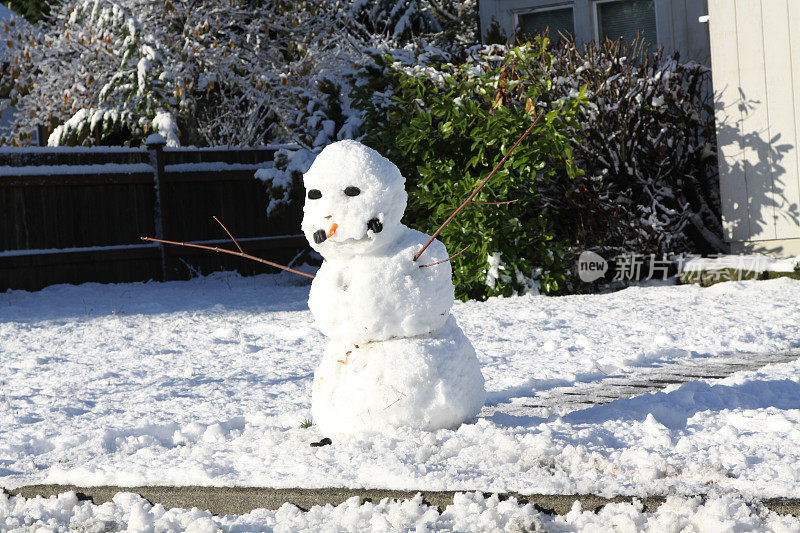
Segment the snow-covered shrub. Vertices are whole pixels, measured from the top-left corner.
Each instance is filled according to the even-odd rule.
[[[279,94],[291,94],[291,86],[279,91],[292,67],[301,68],[303,40],[282,35],[296,23],[309,22],[286,7],[284,12],[272,5],[256,8],[246,1],[219,1],[153,3],[146,0],[71,0],[60,5],[50,24],[45,24],[40,32],[19,40],[18,52],[10,61],[19,65],[20,75],[12,95],[21,116],[12,142],[24,142],[39,122],[51,128],[50,145],[120,144],[139,141],[155,128],[163,134],[178,130],[183,144],[263,144],[266,132],[274,126],[276,111],[285,100]]]
[[[49,144],[136,144],[155,129],[173,143],[188,145],[259,145],[278,140],[300,141],[329,138],[330,117],[321,118],[313,108],[330,97],[329,89],[345,83],[346,77],[370,59],[363,51],[371,47],[396,47],[441,28],[436,16],[452,16],[472,0],[434,2],[443,9],[434,9],[430,0],[384,0],[376,3],[357,0],[309,0],[302,2],[252,2],[248,0],[212,0],[152,2],[148,0],[67,0],[53,7],[52,17],[37,30],[15,35],[10,41],[9,67],[1,80],[19,114],[14,133],[3,142],[23,145],[41,123],[51,132]],[[371,17],[374,11],[387,18],[378,24]],[[341,104],[347,107],[346,90]]]
[[[590,104],[579,109],[580,127],[573,133],[573,151],[576,165],[585,171],[564,189],[547,192],[550,209],[577,250],[593,249],[613,254],[624,251],[645,254],[710,253],[722,250],[722,237],[716,155],[716,145],[709,69],[698,63],[682,63],[677,53],[669,58],[660,51],[648,55],[636,54],[636,43],[625,47],[617,42],[608,41],[579,49],[571,43],[561,43],[553,49],[553,63],[548,68],[554,86],[549,95],[557,101],[585,87]]]
[[[354,0],[348,7],[354,24],[359,25],[362,31],[368,35],[378,35],[394,41],[409,41],[415,36],[434,33],[441,31],[441,27],[433,13],[430,5],[416,0]]]
[[[420,38],[441,48],[453,50],[472,45],[479,41],[478,29],[478,11],[477,0],[353,0],[347,5],[353,26],[364,42],[375,41],[375,37],[379,37],[380,42],[397,46],[401,46],[411,43],[419,44]]]
[[[255,177],[265,183],[269,200],[267,211],[267,216],[276,215],[293,204],[302,204],[305,197],[305,192],[303,187],[302,176],[310,167],[315,157],[315,153],[306,149],[293,150],[281,149],[276,152],[273,167],[260,169],[256,172]]]
[[[575,117],[585,97],[578,91],[555,104],[555,99],[547,96],[553,82],[541,66],[553,62],[542,40],[511,49],[495,46],[473,48],[459,63],[404,64],[387,57],[384,76],[392,79],[391,98],[364,98],[358,101],[367,105],[365,141],[395,162],[406,177],[409,196],[406,223],[430,234],[446,219],[494,167],[540,112],[545,112],[537,125],[475,199],[480,202],[517,201],[502,205],[470,205],[439,236],[452,254],[468,245],[472,246],[452,263],[457,297],[478,299],[536,290],[551,294],[565,290],[569,266],[564,260],[570,250],[542,209],[544,199],[540,190],[550,184],[568,182],[576,172],[571,160],[570,130],[579,127]]]

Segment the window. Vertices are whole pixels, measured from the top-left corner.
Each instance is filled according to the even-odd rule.
[[[518,15],[518,34],[526,36],[532,36],[538,34],[543,33],[552,41],[557,41],[561,39],[560,34],[563,33],[570,36],[574,35],[573,9],[570,7],[560,7],[543,9]]]
[[[621,37],[628,43],[632,42],[639,35],[649,46],[651,50],[657,43],[656,22],[654,0],[606,0],[596,2],[597,39],[602,40],[608,38],[615,40]]]

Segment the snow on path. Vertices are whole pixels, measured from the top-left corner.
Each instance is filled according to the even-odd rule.
[[[406,430],[312,448],[307,444],[322,437],[314,428],[299,428],[309,413],[311,377],[325,343],[306,307],[308,287],[285,275],[244,278],[234,274],[219,274],[186,282],[51,287],[36,293],[13,291],[0,296],[0,486],[12,487],[41,482],[92,485],[194,484],[287,487],[339,486],[398,489],[516,491],[523,493],[596,493],[604,496],[707,492],[712,487],[763,497],[800,497],[800,361],[778,364],[716,380],[695,382],[557,417],[540,418],[498,414],[458,428],[430,433]],[[770,281],[725,283],[706,288],[687,286],[632,288],[614,294],[557,298],[523,297],[456,304],[453,312],[479,353],[491,404],[519,401],[550,389],[662,362],[681,362],[732,351],[767,352],[800,348],[800,282],[784,278]]]
[[[652,366],[640,367],[624,373],[613,374],[591,382],[580,382],[539,392],[535,398],[514,398],[508,403],[484,407],[480,417],[492,417],[499,413],[516,416],[547,417],[554,415],[564,416],[573,412],[627,398],[632,398],[659,391],[673,385],[701,380],[725,378],[735,373],[750,370],[758,370],[770,364],[790,362],[800,357],[800,351],[772,353],[738,353],[694,358],[690,363],[657,363]]]
[[[86,501],[79,501],[74,493],[66,493],[46,499],[10,498],[0,492],[0,527],[9,532],[42,530],[59,532],[86,531],[176,532],[213,533],[220,531],[334,532],[343,531],[498,531],[521,532],[532,531],[565,532],[592,531],[629,531],[662,533],[666,531],[763,531],[800,532],[799,517],[778,515],[757,504],[733,496],[716,494],[706,498],[671,497],[654,512],[644,512],[640,503],[610,503],[596,513],[582,510],[578,502],[565,516],[553,516],[538,512],[532,504],[521,505],[515,500],[499,501],[496,495],[486,498],[479,493],[456,494],[453,503],[440,514],[436,508],[425,505],[420,496],[404,501],[384,501],[360,504],[357,496],[337,506],[314,506],[306,513],[288,503],[275,511],[258,509],[244,515],[215,516],[200,509],[166,509],[160,505],[153,506],[136,494],[118,493],[112,501],[98,506]]]

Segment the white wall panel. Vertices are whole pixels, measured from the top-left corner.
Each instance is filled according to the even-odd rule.
[[[798,167],[795,105],[795,91],[793,83],[792,49],[790,42],[788,0],[762,0],[765,72],[767,92],[766,104],[768,116],[769,165],[772,181],[772,198],[775,204],[774,209],[776,239],[797,237],[797,221],[792,218],[797,218],[798,186]]]
[[[712,71],[714,85],[724,226],[728,239],[734,241],[761,241],[800,238],[800,152],[797,146],[800,139],[800,2],[796,0],[709,0]]]
[[[710,20],[710,43],[712,62],[712,74],[715,97],[715,117],[717,128],[717,137],[723,224],[726,239],[736,241],[747,240],[750,234],[747,193],[744,168],[741,163],[743,151],[741,140],[742,113],[740,108],[739,77],[736,13],[735,4],[730,0],[709,0]]]

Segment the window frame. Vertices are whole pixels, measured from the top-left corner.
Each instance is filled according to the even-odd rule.
[[[572,11],[572,21],[573,25],[572,34],[575,39],[576,24],[575,9],[575,4],[574,0],[562,1],[550,3],[546,5],[542,5],[534,7],[519,8],[511,11],[514,30],[514,35],[516,36],[517,30],[520,26],[520,16],[525,15],[550,11],[563,10],[568,9]]]
[[[599,11],[598,6],[603,4],[623,2],[627,0],[593,0],[591,10],[593,21],[592,20],[593,25],[594,39],[597,43],[601,42],[601,37],[599,31]],[[661,38],[659,27],[658,9],[657,8],[658,0],[653,0],[653,10],[655,23],[656,39],[656,43],[650,43],[656,46],[660,46]]]

